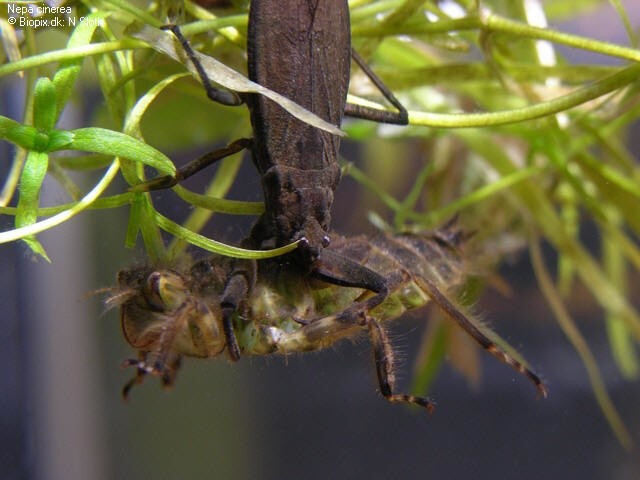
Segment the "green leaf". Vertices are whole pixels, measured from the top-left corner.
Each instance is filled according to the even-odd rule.
[[[20,181],[20,191],[18,203],[18,210],[15,219],[15,226],[18,228],[30,225],[36,222],[41,188],[48,169],[48,155],[42,152],[30,151],[27,157],[22,173]],[[33,235],[23,238],[34,252],[49,260],[43,248]]]
[[[5,117],[1,117],[4,120],[0,126],[0,138],[5,139],[18,146],[27,150],[40,150],[36,147],[43,143],[48,146],[48,137],[44,134],[44,142],[42,142],[42,136],[36,128],[31,126],[22,125]]]
[[[49,133],[48,138],[48,142],[47,151],[56,151],[64,149],[71,144],[74,139],[74,135],[72,132],[64,130],[54,130]]]
[[[141,141],[126,134],[106,129],[94,127],[90,127],[70,131],[73,135],[73,139],[70,144],[65,145],[65,149],[87,151],[126,158],[153,167],[162,175],[175,175],[176,169],[171,160],[162,153]]]
[[[161,228],[175,236],[185,240],[190,243],[211,252],[233,257],[237,258],[254,259],[262,259],[274,257],[285,254],[297,248],[299,242],[295,242],[280,248],[269,250],[250,250],[232,246],[206,238],[204,236],[188,230],[156,212],[155,216],[158,224]]]
[[[113,180],[119,171],[120,162],[116,159],[107,170],[99,181],[83,198],[76,202],[69,208],[62,211],[49,218],[36,223],[23,226],[12,230],[0,232],[0,244],[27,238],[33,235],[63,223],[87,208],[91,207],[94,202],[101,196]],[[20,214],[19,210],[16,215]]]
[[[187,202],[194,206],[203,208],[220,213],[240,215],[259,215],[264,212],[264,202],[237,201],[224,198],[218,198],[207,195],[203,195],[192,192],[177,184],[173,189],[178,196]]]
[[[45,77],[40,77],[36,83],[34,97],[34,125],[41,133],[47,133],[54,128],[57,119],[56,102],[56,95],[55,86],[49,78]]]
[[[194,52],[210,79],[222,86],[235,92],[252,93],[263,95],[277,103],[294,116],[302,121],[333,134],[343,136],[344,134],[340,129],[317,116],[287,98],[260,85],[251,81],[244,76],[211,57],[198,52]],[[146,26],[132,36],[146,41],[154,49],[167,55],[181,63],[195,75],[198,74],[192,62],[187,58],[184,50],[173,34],[172,33]]]
[[[61,114],[64,107],[74,91],[74,87],[82,66],[85,56],[79,56],[61,63],[53,79],[57,95],[57,116]],[[70,36],[66,47],[69,49],[89,45],[95,31],[101,20],[105,19],[108,15],[104,12],[94,12],[86,16],[86,21],[80,22],[74,29]]]
[[[14,143],[18,143],[8,136],[11,134],[9,133],[15,131],[15,129],[21,126],[21,124],[7,117],[0,116],[0,138],[8,140]]]

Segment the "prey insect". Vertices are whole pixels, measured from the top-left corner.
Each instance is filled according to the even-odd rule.
[[[487,351],[528,378],[544,397],[547,393],[545,385],[525,364],[509,355],[492,340],[493,334],[477,320],[458,307],[449,297],[465,279],[465,267],[460,247],[466,236],[453,224],[443,229],[418,235],[381,236],[372,239],[336,237],[329,249],[343,255],[350,255],[363,265],[388,278],[389,294],[359,321],[345,321],[339,313],[374,293],[365,289],[341,287],[328,283],[309,281],[291,272],[279,273],[267,269],[259,272],[248,295],[234,311],[229,325],[225,325],[224,294],[226,279],[234,269],[233,260],[216,256],[196,262],[188,271],[144,267],[121,271],[118,278],[119,290],[107,303],[120,306],[122,327],[127,340],[139,353],[138,358],[125,364],[137,367],[137,374],[123,387],[124,396],[148,374],[160,377],[167,387],[174,382],[182,357],[217,357],[226,350],[232,361],[237,359],[230,349],[237,348],[242,355],[286,354],[322,349],[340,340],[367,332],[371,341],[380,392],[389,402],[414,404],[433,410],[433,405],[429,400],[413,395],[395,392],[395,370],[393,349],[383,323],[399,318],[405,311],[421,307],[432,301]]]

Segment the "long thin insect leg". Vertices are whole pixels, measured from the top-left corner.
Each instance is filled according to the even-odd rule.
[[[546,387],[540,378],[527,367],[504,351],[494,342],[488,337],[458,308],[442,293],[432,281],[426,278],[416,277],[415,280],[418,284],[433,301],[441,308],[443,312],[457,323],[464,330],[479,344],[486,350],[501,361],[509,365],[517,371],[529,378],[543,398],[546,398],[548,394]]]
[[[242,97],[236,93],[228,90],[219,89],[213,86],[207,74],[188,41],[182,34],[179,26],[171,24],[163,26],[160,29],[171,31],[177,38],[180,42],[187,56],[195,68],[205,88],[208,98],[216,102],[229,106],[237,106],[243,103]]]
[[[352,48],[351,53],[353,59],[367,76],[383,95],[398,111],[394,112],[376,109],[364,106],[351,104],[346,104],[345,109],[345,114],[349,116],[371,120],[377,122],[404,125],[408,125],[408,113],[406,109],[376,74],[371,69],[360,55]]]
[[[425,408],[430,413],[434,410],[435,405],[427,399],[409,394],[394,394],[393,391],[395,387],[394,355],[390,340],[384,330],[378,322],[369,317],[367,323],[372,344],[377,376],[379,384],[380,392],[389,402],[396,403],[407,403],[416,405]]]
[[[241,138],[220,149],[207,153],[178,169],[175,176],[162,176],[134,186],[129,190],[136,191],[147,191],[158,190],[172,187],[203,169],[222,159],[234,154],[240,151],[251,147],[252,139]]]

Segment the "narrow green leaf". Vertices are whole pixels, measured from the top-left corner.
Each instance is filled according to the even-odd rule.
[[[20,180],[20,190],[15,223],[16,228],[20,228],[36,223],[40,196],[41,187],[47,172],[48,166],[48,155],[42,152],[30,151],[27,156]],[[33,235],[22,238],[35,253],[49,260],[43,248]]]
[[[34,253],[40,256],[50,263],[51,263],[51,259],[48,256],[45,249],[35,236],[27,236],[22,239]]]
[[[140,205],[140,219],[139,226],[144,242],[146,252],[153,261],[158,262],[163,262],[167,260],[167,251],[160,230],[157,225],[155,216],[156,212],[151,204],[149,194],[137,195]]]
[[[61,62],[53,79],[57,95],[57,116],[61,114],[64,107],[74,91],[74,86],[80,72],[82,64],[84,60],[85,56],[79,56],[76,58]],[[104,12],[96,11],[86,16],[86,21],[81,22],[76,26],[71,34],[67,43],[67,48],[81,47],[90,44],[92,38],[96,28],[108,15]]]
[[[34,126],[42,133],[47,133],[54,128],[57,119],[56,102],[56,91],[53,83],[48,77],[40,77],[35,85],[34,100]]]
[[[139,136],[140,134],[140,124],[144,115],[150,106],[161,92],[172,83],[184,77],[187,74],[182,73],[169,76],[156,84],[138,100],[126,117],[124,130],[128,135]]]
[[[89,209],[112,209],[127,205],[131,203],[132,193],[127,192],[125,193],[103,197],[96,200],[87,208]],[[49,207],[41,207],[37,209],[37,217],[45,217],[58,214],[75,206],[77,203],[76,201]],[[0,215],[16,215],[18,210],[17,207],[4,207],[0,206]]]
[[[125,244],[126,248],[134,248],[140,227],[142,216],[142,202],[139,197],[142,195],[137,194],[133,194],[134,196],[131,202],[131,207],[129,211],[129,216],[125,238]]]
[[[64,130],[54,130],[49,133],[48,138],[48,142],[47,151],[56,151],[64,149],[73,142],[75,136],[72,132]]]
[[[239,201],[222,198],[217,198],[206,195],[200,195],[186,189],[180,185],[176,185],[173,189],[178,196],[187,202],[194,206],[203,208],[220,213],[240,215],[258,215],[264,212],[264,202]]]
[[[4,139],[18,146],[27,150],[38,150],[35,146],[40,144],[41,136],[35,127],[21,124],[6,117],[0,117],[0,139]],[[45,146],[48,145],[48,138],[45,134]]]
[[[120,162],[116,159],[111,165],[97,184],[81,199],[73,204],[71,208],[65,210],[49,218],[36,223],[17,228],[7,231],[0,232],[0,244],[10,242],[19,239],[23,239],[63,223],[92,205],[111,183],[120,170]],[[16,215],[21,213],[17,211]]]
[[[141,141],[126,134],[106,129],[94,127],[71,130],[74,139],[64,149],[87,151],[126,158],[152,167],[164,175],[175,175],[176,169],[171,160],[162,153]]]
[[[0,77],[25,70],[36,68],[46,64],[95,55],[126,49],[147,48],[146,43],[136,39],[130,38],[125,38],[119,41],[94,43],[83,46],[71,48],[63,48],[58,50],[50,51],[27,57],[15,62],[0,65]]]
[[[7,117],[0,115],[0,139],[6,139],[15,143],[15,141],[8,137],[9,133],[13,131],[21,124]]]
[[[254,259],[262,259],[275,257],[289,252],[297,248],[299,242],[295,242],[280,248],[269,250],[250,250],[232,246],[209,239],[201,235],[184,228],[156,212],[156,216],[157,224],[164,230],[210,252],[216,253],[237,258]]]
[[[585,367],[597,401],[611,428],[622,445],[630,449],[633,445],[633,439],[624,424],[608,393],[598,365],[587,343],[570,315],[556,290],[550,275],[544,263],[538,240],[532,240],[530,244],[530,257],[540,288],[555,316],[558,323],[580,357]]]
[[[39,200],[40,190],[48,169],[48,156],[46,153],[31,151],[28,155],[22,173],[20,183],[20,196],[18,204],[18,213],[16,216],[16,226],[20,227],[34,223],[37,217],[37,211]]]
[[[621,317],[611,312],[607,312],[606,319],[606,328],[614,359],[624,377],[631,380],[637,378],[640,372],[640,363],[634,345],[634,339],[627,325]],[[615,237],[608,232],[604,232],[602,239],[603,262],[605,270],[611,281],[623,295],[628,295],[628,263]],[[608,209],[608,214],[613,228],[621,229],[621,217],[614,209]]]
[[[254,93],[266,96],[281,106],[291,114],[302,121],[333,134],[343,136],[344,134],[339,128],[325,121],[287,98],[251,81],[239,73],[210,56],[195,52],[196,57],[201,63],[210,79],[222,86],[235,92]],[[197,72],[191,61],[187,57],[182,47],[173,34],[172,33],[146,26],[132,36],[148,42],[151,47],[167,55],[181,63],[196,76]]]
[[[565,111],[618,90],[636,81],[640,71],[640,65],[634,64],[632,66],[622,69],[616,73],[592,83],[576,89],[570,93],[553,99],[525,107],[487,113],[447,113],[409,112],[410,124],[434,127],[454,128],[484,127],[502,125],[540,118]]]

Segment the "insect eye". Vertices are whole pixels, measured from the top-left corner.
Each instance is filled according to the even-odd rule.
[[[145,298],[147,302],[153,311],[160,312],[165,310],[165,304],[162,298],[161,291],[160,292],[161,286],[161,275],[157,272],[152,272],[147,278],[145,292]]]
[[[162,312],[173,311],[183,304],[189,292],[181,277],[171,272],[153,271],[147,278],[144,294],[147,302],[151,310],[158,312]]]

